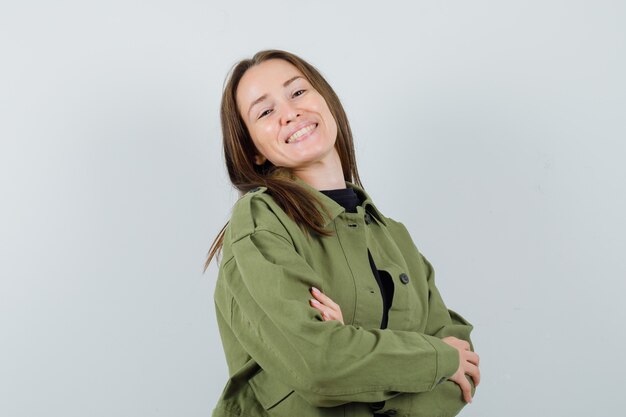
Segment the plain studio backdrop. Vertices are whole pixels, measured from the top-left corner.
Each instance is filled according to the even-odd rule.
[[[208,416],[227,380],[227,369],[216,323],[213,296],[217,265],[201,274],[209,244],[228,219],[237,195],[228,182],[221,145],[219,106],[224,78],[234,63],[261,49],[276,48],[294,52],[318,67],[341,98],[352,126],[363,184],[383,213],[405,223],[418,247],[434,263],[438,285],[447,304],[474,324],[473,340],[481,359],[482,383],[463,417],[622,415],[626,368],[624,358],[626,210],[626,7],[623,1],[410,1],[403,2],[329,1],[307,2],[281,1],[108,1],[4,2],[0,8],[0,192],[0,413],[3,417]]]

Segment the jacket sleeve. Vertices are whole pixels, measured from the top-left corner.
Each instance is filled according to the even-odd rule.
[[[225,281],[233,297],[229,323],[238,341],[263,370],[294,390],[311,404],[322,407],[335,406],[354,401],[363,402],[383,401],[407,392],[417,393],[432,390],[442,378],[452,375],[457,369],[459,362],[458,352],[437,337],[417,332],[375,329],[368,330],[352,325],[344,325],[336,321],[323,321],[318,311],[309,305],[311,286],[321,287],[321,278],[297,252],[291,242],[284,236],[269,230],[257,230],[232,242],[232,258],[222,266]]]
[[[376,413],[385,414],[390,410],[394,410],[400,415],[409,415],[413,417],[430,417],[434,416],[443,417],[455,417],[467,404],[463,398],[460,387],[454,381],[446,381],[436,386],[432,391],[420,393],[404,393],[386,401],[381,409]],[[472,378],[466,375],[471,387],[472,397],[475,392],[475,387]]]
[[[443,338],[449,336],[453,336],[466,341],[470,342],[470,349],[474,352],[474,347],[470,337],[473,326],[468,321],[455,311],[447,308],[438,289],[435,284],[435,275],[433,267],[430,263],[424,256],[420,254],[426,268],[429,291],[429,313],[427,325],[425,332],[439,338]]]

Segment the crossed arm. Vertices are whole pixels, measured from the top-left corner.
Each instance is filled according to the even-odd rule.
[[[304,291],[323,282],[321,278],[304,259],[294,252],[292,244],[285,238],[269,231],[259,230],[232,243],[233,257],[221,266],[220,273],[227,292],[232,295],[231,300],[220,305],[237,341],[264,371],[279,379],[311,404],[320,407],[330,407],[352,402],[374,402],[385,401],[387,407],[416,410],[420,413],[435,410],[425,415],[453,416],[465,405],[456,384],[451,380],[459,374],[465,378],[465,368],[459,371],[462,354],[472,352],[469,336],[472,326],[462,320],[456,322],[451,311],[447,310],[434,286],[434,274],[426,270],[430,287],[428,323],[424,333],[395,330],[366,329],[341,325],[342,321],[328,315],[322,319],[331,323],[322,324],[316,309],[302,308]],[[442,340],[447,337],[465,339],[469,346],[454,346]],[[276,302],[276,296],[281,296],[281,303]],[[407,371],[394,373],[394,369]]]
[[[473,389],[479,385],[480,381],[479,356],[472,351],[472,347],[468,341],[452,336],[444,336],[441,340],[451,346],[458,350],[460,359],[457,371],[449,379],[457,384],[462,390],[464,400],[469,403],[472,401]],[[313,297],[309,302],[312,307],[320,311],[324,321],[336,320],[344,324],[343,318],[340,306],[329,297],[316,288],[312,286],[310,291]],[[471,376],[471,382],[465,375]]]

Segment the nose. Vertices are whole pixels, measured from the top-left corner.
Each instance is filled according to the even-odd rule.
[[[298,117],[299,117],[301,113],[299,109],[295,108],[292,104],[287,101],[283,104],[281,119],[281,124],[285,125],[293,121]]]

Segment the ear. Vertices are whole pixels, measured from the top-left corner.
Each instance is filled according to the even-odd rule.
[[[257,155],[259,154],[255,155],[255,163],[258,165],[263,165],[265,163],[266,159],[263,155]]]

